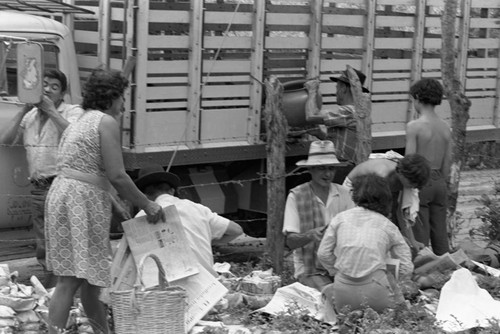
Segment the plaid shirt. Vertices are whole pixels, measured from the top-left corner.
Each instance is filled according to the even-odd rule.
[[[312,200],[315,196],[315,195],[309,182],[294,188],[293,190],[296,196],[296,200],[297,208],[301,222],[300,227],[300,233],[304,233],[317,227],[321,227],[326,225],[321,206],[319,202]],[[303,246],[300,250],[303,259],[305,272],[307,274],[311,274],[320,271],[326,272],[326,271],[317,260],[316,253],[320,242],[314,241]]]
[[[303,233],[313,228],[327,225],[334,216],[340,212],[354,207],[349,191],[345,188],[337,184],[331,183],[330,189],[326,205],[316,196],[312,190],[309,181],[292,189],[287,199],[285,211],[283,233]],[[317,260],[316,255],[318,243],[312,242],[305,246],[294,250],[294,257],[295,277],[303,273],[312,273],[325,270]]]
[[[349,161],[354,163],[356,160],[356,149],[357,141],[356,120],[354,116],[355,110],[353,105],[338,106],[337,110],[328,110],[324,118],[324,122],[328,129],[327,136],[328,139],[334,142],[336,150],[336,154],[339,159],[343,161]]]
[[[400,260],[399,277],[411,275],[414,267],[411,258],[411,251],[397,227],[388,219],[379,213],[359,207],[354,208],[340,213],[332,220],[325,233],[318,249],[318,259],[332,276],[338,272],[354,278],[359,278],[367,276],[377,270],[386,268],[386,261],[390,254]]]

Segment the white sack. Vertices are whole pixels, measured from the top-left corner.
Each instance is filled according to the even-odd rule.
[[[490,320],[496,319],[498,323],[500,320],[500,301],[495,301],[486,290],[480,288],[469,270],[462,268],[455,271],[448,282],[442,288],[436,315],[436,319],[444,330],[450,332],[461,331],[480,326],[483,327],[491,327]]]

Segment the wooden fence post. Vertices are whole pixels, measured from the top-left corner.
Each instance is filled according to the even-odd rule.
[[[458,11],[458,4],[457,0],[446,0],[443,14],[441,18],[442,32],[442,41],[441,66],[444,91],[450,106],[452,119],[451,123],[452,133],[452,154],[448,185],[448,197],[447,220],[448,234],[450,246],[453,246],[453,238],[456,228],[456,210],[461,169],[465,160],[466,130],[466,126],[470,116],[469,112],[471,104],[471,102],[465,94],[465,88],[459,80],[457,73],[456,54],[458,53],[455,46],[456,30],[455,24]]]
[[[347,73],[350,83],[351,90],[355,104],[356,132],[357,142],[356,146],[355,163],[356,165],[367,160],[372,150],[371,119],[371,101],[370,96],[362,92],[361,84],[357,75],[353,68],[349,65],[347,65]]]
[[[279,81],[276,76],[270,76],[270,78],[265,80],[266,98],[264,113],[267,138],[266,150],[267,154],[267,223],[266,246],[269,255],[275,272],[279,275],[283,270],[284,244],[285,240],[282,230],[286,196],[285,191],[285,156],[287,129],[288,125],[282,110],[283,85]]]

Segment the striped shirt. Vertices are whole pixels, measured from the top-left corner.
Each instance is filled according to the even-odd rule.
[[[61,134],[55,124],[50,118],[45,122],[41,129],[39,110],[35,107],[24,116],[19,127],[23,132],[23,142],[26,149],[27,158],[29,169],[30,177],[34,179],[41,177],[49,177],[57,174],[56,161],[59,143]],[[61,116],[71,123],[77,120],[83,113],[81,106],[67,104],[62,102],[57,109]]]

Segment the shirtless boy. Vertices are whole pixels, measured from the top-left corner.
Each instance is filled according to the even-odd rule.
[[[406,154],[417,153],[423,156],[429,161],[431,169],[431,175],[427,185],[420,190],[420,205],[419,216],[421,223],[414,224],[413,231],[416,239],[426,245],[430,243],[435,254],[440,255],[449,251],[446,222],[447,210],[447,181],[450,169],[451,153],[451,130],[449,125],[436,114],[434,107],[441,104],[443,93],[443,87],[436,79],[426,78],[420,80],[411,86],[410,92],[418,118],[408,123],[406,131]]]

